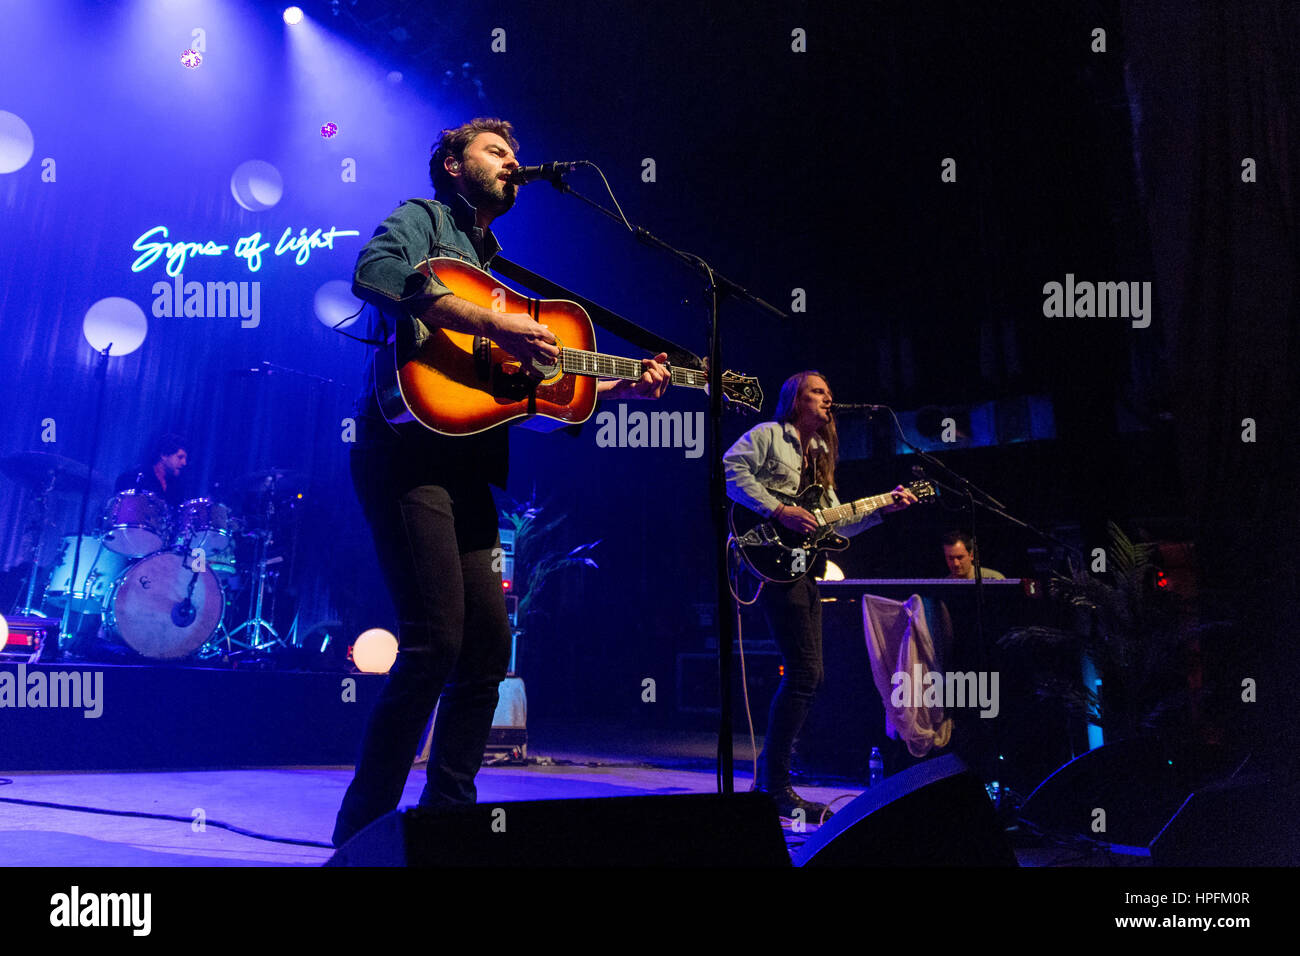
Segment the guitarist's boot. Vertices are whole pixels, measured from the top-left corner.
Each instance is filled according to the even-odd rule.
[[[767,793],[772,797],[781,816],[791,818],[796,810],[802,810],[805,822],[817,824],[833,815],[826,805],[801,798],[792,787],[788,764],[778,767],[776,761],[770,760],[765,750],[759,757],[758,772],[754,782],[753,790]]]

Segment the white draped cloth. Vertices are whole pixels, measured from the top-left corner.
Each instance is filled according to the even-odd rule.
[[[903,740],[912,756],[921,757],[949,743],[953,727],[952,719],[945,717],[942,706],[921,706],[921,687],[911,686],[911,694],[904,698],[911,706],[897,706],[890,701],[896,698],[894,676],[901,673],[909,682],[917,675],[936,670],[937,661],[931,627],[921,598],[914,594],[905,603],[873,595],[863,595],[863,612],[866,640],[874,682],[881,696],[885,711],[886,731],[891,738]]]

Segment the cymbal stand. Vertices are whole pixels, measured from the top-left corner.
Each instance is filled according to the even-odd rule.
[[[81,544],[86,535],[85,525],[91,488],[94,477],[100,443],[107,367],[113,343],[109,342],[100,353],[100,360],[95,371],[95,377],[98,381],[95,418],[91,436],[91,447],[88,464],[88,476],[81,502],[77,536],[70,577],[69,598],[64,607],[61,620],[56,658],[62,657],[62,652],[71,638],[69,626],[73,602],[71,591],[75,588],[79,567]]]
[[[45,617],[44,613],[33,607],[36,582],[39,568],[48,508],[48,496],[52,493],[57,481],[58,473],[52,469],[49,474],[49,480],[43,491],[35,500],[37,514],[32,526],[35,539],[32,551],[32,564],[24,606],[14,612],[14,616],[28,616]]]
[[[269,575],[267,569],[269,564],[267,555],[272,539],[271,525],[274,517],[275,478],[268,478],[266,490],[265,529],[252,532],[259,539],[256,548],[256,564],[257,585],[253,596],[250,619],[227,633],[227,642],[254,653],[262,652],[283,643],[272,623],[262,618],[266,584]],[[235,641],[235,636],[246,629],[250,631],[251,642]],[[271,639],[266,641],[260,640],[264,629]]]

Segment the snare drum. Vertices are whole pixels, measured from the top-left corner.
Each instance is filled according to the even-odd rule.
[[[223,550],[206,556],[207,566],[217,575],[223,586],[229,589],[232,585],[232,580],[238,572],[238,562],[235,548],[233,544]]]
[[[116,494],[108,501],[103,518],[104,546],[110,551],[137,559],[163,548],[168,539],[169,513],[165,500],[151,491],[127,490]]]
[[[234,523],[229,506],[204,498],[190,499],[179,506],[175,546],[187,550],[200,548],[210,555],[223,551],[231,544],[234,532]]]
[[[217,576],[210,569],[198,572],[192,570],[189,556],[176,551],[163,551],[151,555],[135,563],[112,584],[105,606],[104,623],[106,631],[144,657],[160,659],[183,658],[198,649],[216,633],[225,611],[225,597]]]
[[[106,549],[103,542],[98,536],[82,535],[79,558],[76,535],[64,536],[61,552],[45,591],[45,601],[60,608],[68,601],[70,591],[73,611],[100,615],[105,597],[114,582],[126,568],[130,561],[122,556]],[[78,565],[75,586],[71,581],[74,559]]]

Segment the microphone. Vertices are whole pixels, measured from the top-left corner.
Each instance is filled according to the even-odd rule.
[[[928,477],[928,474],[922,466],[918,465],[913,465],[911,469],[912,472],[916,477],[924,479]]]
[[[832,411],[845,410],[858,410],[877,411],[886,409],[888,406],[866,403],[832,403]]]
[[[519,185],[531,183],[543,179],[555,181],[562,175],[570,172],[580,165],[584,165],[587,161],[574,161],[572,162],[553,162],[540,165],[518,167],[509,174],[506,181]]]

